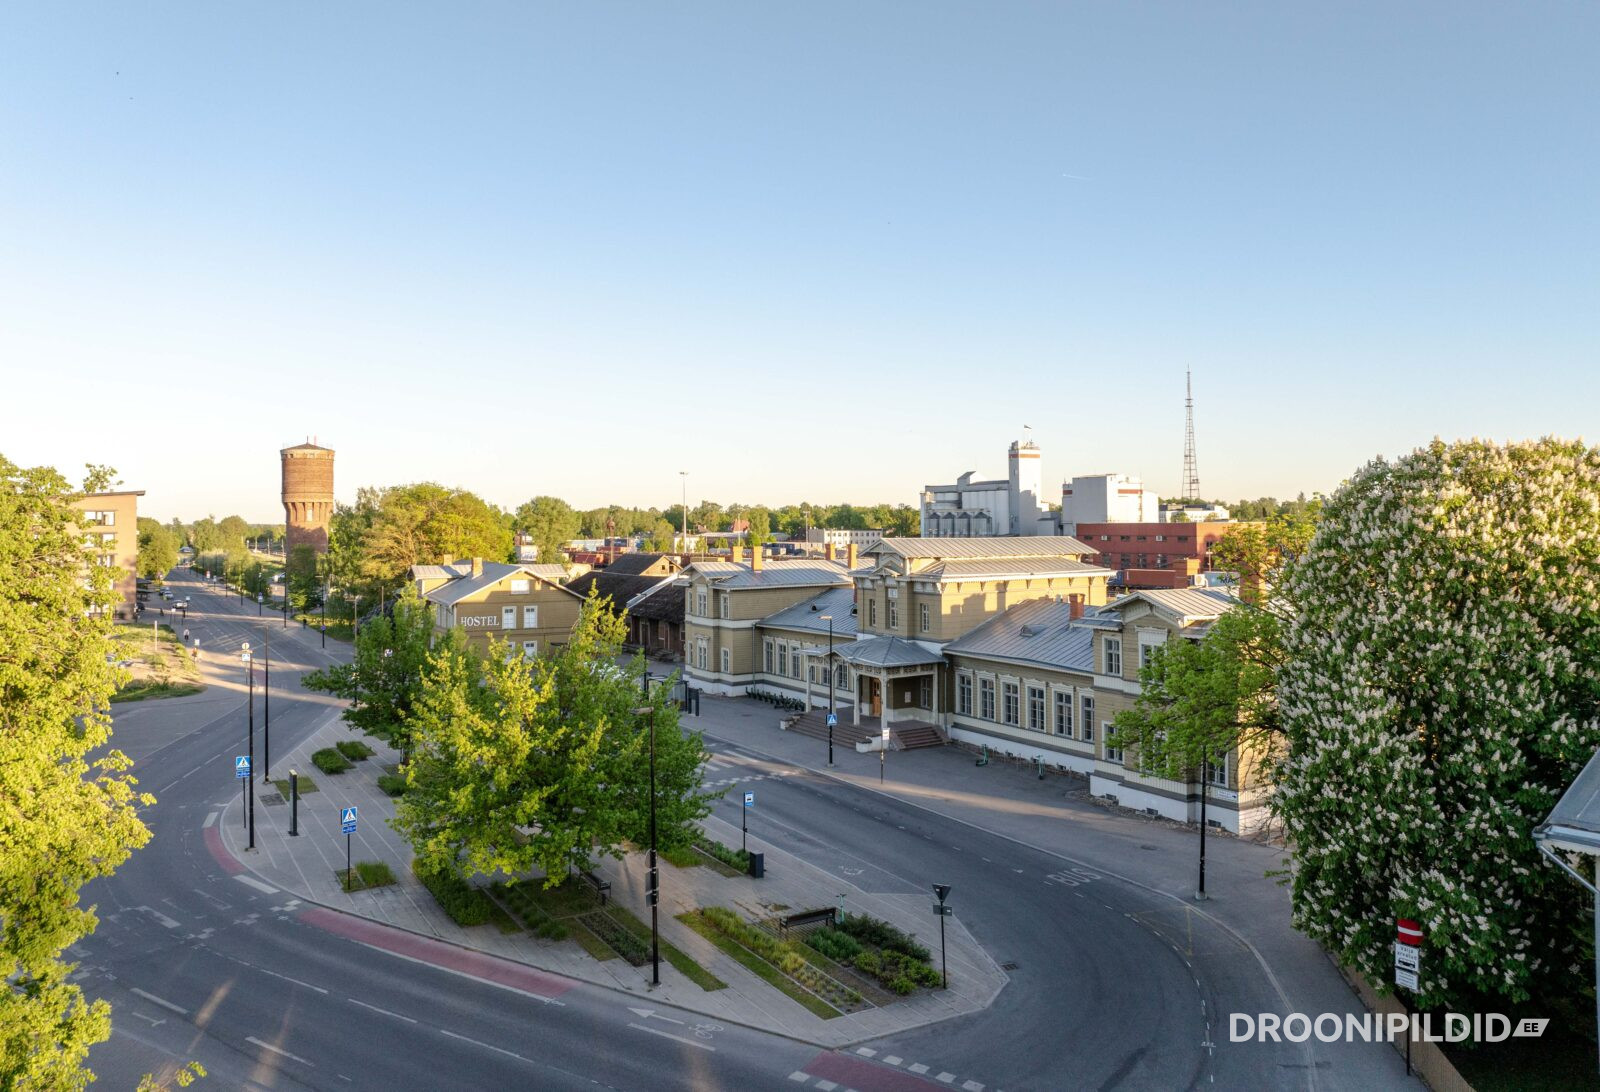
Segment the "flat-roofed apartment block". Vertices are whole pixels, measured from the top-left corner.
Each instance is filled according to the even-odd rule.
[[[1099,607],[1086,607],[1077,601],[1038,600],[1012,607],[944,648],[955,685],[948,726],[952,738],[1087,775],[1092,794],[1180,821],[1199,820],[1201,780],[1185,783],[1140,775],[1124,753],[1106,744],[1116,714],[1132,706],[1139,692],[1139,670],[1154,648],[1174,639],[1197,640],[1237,599],[1214,589],[1140,591]],[[1254,764],[1231,752],[1205,771],[1209,820],[1235,833],[1253,831],[1266,819],[1265,790],[1254,781]]]
[[[831,588],[850,588],[849,564],[827,559],[766,559],[757,550],[750,561],[696,561],[684,569],[685,595],[684,648],[686,674],[693,684],[713,694],[739,694],[762,681],[764,663],[757,628],[763,619]],[[854,546],[848,552],[854,559]]]
[[[120,620],[133,620],[137,607],[137,565],[138,551],[137,504],[144,491],[115,491],[86,494],[75,499],[73,504],[80,514],[77,525],[90,552],[91,563],[117,570],[113,585],[119,601],[112,608],[113,617]]]
[[[411,575],[420,596],[434,607],[435,630],[441,633],[459,627],[478,651],[487,652],[493,636],[508,642],[509,650],[530,657],[567,643],[579,617],[583,598],[562,583],[566,570],[555,564],[504,564],[476,558],[464,562],[412,566]]]

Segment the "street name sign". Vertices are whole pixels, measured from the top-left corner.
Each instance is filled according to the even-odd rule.
[[[250,758],[247,756],[237,756],[235,761],[236,779],[246,779],[250,777]]]

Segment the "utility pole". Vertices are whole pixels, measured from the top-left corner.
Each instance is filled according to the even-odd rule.
[[[682,539],[680,553],[688,554],[686,486],[687,471],[680,471],[681,491],[681,522],[682,528],[681,533]]]
[[[651,913],[652,986],[660,986],[659,968],[660,964],[658,915],[659,891],[659,874],[657,864],[657,847],[654,710],[648,705],[633,710],[635,715],[647,718],[649,738],[649,838],[647,886],[647,898]]]

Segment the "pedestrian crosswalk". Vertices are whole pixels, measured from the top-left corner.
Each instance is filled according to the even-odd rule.
[[[767,780],[783,778],[797,771],[775,771],[768,773],[755,774],[744,773],[734,776],[707,779],[702,782],[703,787],[712,788],[753,783]],[[703,766],[703,772],[708,775],[730,772],[728,767],[719,768],[714,765]]]

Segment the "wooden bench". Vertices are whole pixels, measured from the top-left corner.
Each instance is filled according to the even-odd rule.
[[[812,929],[825,926],[832,927],[837,926],[837,909],[831,907],[827,908],[811,910],[785,916],[779,919],[779,933],[786,936],[791,930],[809,931]]]
[[[578,874],[582,880],[591,886],[599,896],[602,908],[607,902],[607,894],[611,887],[611,883],[601,878],[589,870],[581,870]]]

